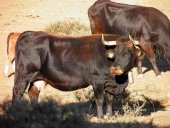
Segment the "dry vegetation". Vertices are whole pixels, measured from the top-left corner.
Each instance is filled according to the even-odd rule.
[[[86,25],[74,20],[68,20],[66,21],[58,21],[52,24],[51,24],[45,28],[45,31],[53,34],[59,34],[63,35],[76,36],[88,35],[90,34],[90,30],[88,26],[86,26]]]

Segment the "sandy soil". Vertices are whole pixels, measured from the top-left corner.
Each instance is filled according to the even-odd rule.
[[[1,0],[0,5],[0,72],[0,79],[1,83],[0,86],[0,101],[2,101],[6,98],[10,99],[12,94],[13,81],[14,77],[13,76],[9,78],[4,77],[4,66],[6,58],[6,40],[7,36],[10,32],[14,32],[16,31],[21,32],[27,30],[42,30],[49,24],[59,20],[75,19],[85,24],[89,25],[87,14],[87,9],[93,4],[95,0],[37,0],[31,0],[27,1],[23,0]],[[147,68],[144,68],[145,73],[143,78],[139,78],[136,74],[136,68],[134,71],[135,83],[129,86],[137,86],[135,87],[142,86],[144,87],[155,86],[156,91],[161,92],[160,95],[168,95],[165,103],[166,109],[165,111],[159,111],[151,114],[150,116],[153,117],[153,123],[159,125],[160,127],[165,126],[170,126],[170,110],[168,106],[170,106],[170,67],[163,63],[159,63],[159,69],[163,70],[161,79],[156,78],[152,70],[147,70]],[[170,0],[165,0],[161,1],[155,0],[113,0],[116,2],[121,2],[125,3],[143,5],[148,6],[152,6],[157,8],[166,14],[170,19]]]

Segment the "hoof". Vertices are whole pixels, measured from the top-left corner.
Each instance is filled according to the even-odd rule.
[[[155,76],[160,79],[163,77],[160,75]]]
[[[111,117],[111,116],[108,112],[105,116],[104,114],[104,119],[110,119]]]
[[[145,76],[142,74],[138,74],[139,79],[140,78],[143,78]]]
[[[109,117],[108,115],[104,115],[104,119],[106,120],[110,118]]]

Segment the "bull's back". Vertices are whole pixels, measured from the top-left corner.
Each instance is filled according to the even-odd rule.
[[[15,48],[17,40],[21,33],[17,32],[12,32],[8,35],[7,40],[7,55],[11,55],[12,57],[12,54],[14,58],[14,55],[13,55],[15,52]]]

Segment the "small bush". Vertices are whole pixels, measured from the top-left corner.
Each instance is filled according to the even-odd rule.
[[[75,91],[73,92],[75,93],[73,93],[76,100],[82,102],[93,101],[94,99],[94,93],[92,87],[91,86],[89,87]]]
[[[46,32],[54,34],[68,35],[73,36],[79,36],[88,35],[92,32],[90,32],[90,28],[83,24],[77,21],[74,21],[68,20],[66,21],[58,21],[52,24],[48,25],[45,29]]]

